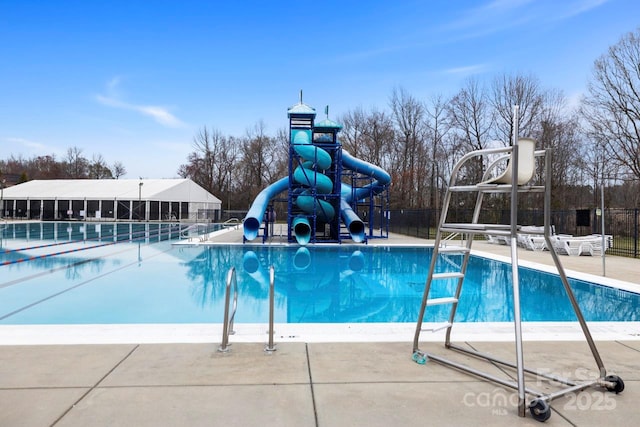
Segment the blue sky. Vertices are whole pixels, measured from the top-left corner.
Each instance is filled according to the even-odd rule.
[[[584,92],[594,61],[624,34],[640,27],[640,3],[636,0],[576,0],[400,1],[372,0],[365,2],[333,1],[182,1],[0,0],[0,158],[54,154],[62,160],[68,147],[78,146],[87,158],[100,153],[109,164],[122,160],[128,172],[125,178],[173,178],[193,147],[193,137],[205,124],[227,135],[242,136],[261,119],[270,135],[287,125],[286,109],[297,102],[302,88],[305,102],[321,112],[328,103],[332,118],[356,107],[386,109],[392,89],[399,86],[424,101],[437,94],[453,95],[471,75],[488,82],[500,73],[529,73],[539,78],[544,87],[562,90],[573,101]]]

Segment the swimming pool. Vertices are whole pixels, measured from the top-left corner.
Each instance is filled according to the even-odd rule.
[[[431,250],[427,247],[337,245],[304,247],[249,245],[207,246],[171,245],[180,235],[180,228],[166,224],[140,224],[28,223],[7,225],[3,231],[0,276],[0,324],[22,325],[65,324],[221,323],[222,319],[226,274],[231,265],[237,268],[239,293],[236,323],[265,323],[268,319],[268,267],[275,265],[275,323],[319,323],[416,322]],[[512,292],[510,267],[505,263],[472,256],[456,319],[462,322],[506,322],[512,320]],[[523,321],[576,321],[558,276],[520,267],[522,315]],[[640,295],[578,280],[569,280],[588,321],[639,321]],[[433,306],[428,311],[426,321],[443,321],[446,317],[448,306]],[[454,270],[460,256],[441,258],[438,267],[440,271]],[[455,281],[439,283],[436,291],[442,295],[450,294]]]

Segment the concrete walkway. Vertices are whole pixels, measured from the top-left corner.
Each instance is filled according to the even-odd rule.
[[[266,353],[262,342],[233,343],[228,353],[217,352],[218,343],[63,345],[0,345],[0,426],[269,426],[324,427],[437,425],[452,426],[540,426],[528,413],[525,418],[518,417],[516,392],[445,367],[432,361],[420,366],[411,360],[411,341],[401,342],[279,342],[275,352]],[[640,398],[640,340],[610,340],[598,338],[597,346],[609,374],[617,374],[625,381],[626,389],[617,395],[597,387],[551,401],[552,415],[545,426],[599,426],[633,425],[637,416],[637,403]],[[535,371],[583,380],[597,377],[596,363],[585,341],[525,340],[524,356],[527,366]],[[444,348],[440,342],[424,342],[422,349],[449,357],[505,379],[515,379],[513,371]],[[608,277],[637,284],[640,261],[608,256]],[[514,361],[514,345],[510,342],[491,342],[467,337],[458,344]],[[599,259],[562,257],[568,269],[587,272]],[[558,388],[554,385],[528,376],[527,387],[547,393]],[[508,248],[479,243],[473,248],[503,256],[508,255]],[[425,244],[424,240],[392,236],[384,244]],[[520,251],[521,259],[544,263],[537,252]],[[236,231],[219,236],[218,242],[237,242],[241,236]]]
[[[439,425],[450,426],[529,426],[540,425],[529,414],[524,418],[518,417],[515,392],[444,367],[434,362],[419,366],[411,360],[411,345],[406,343],[281,343],[272,354],[264,353],[262,344],[234,344],[228,353],[217,352],[214,344],[85,345],[77,346],[6,346],[0,348],[0,426],[138,426],[272,426],[323,427]],[[551,401],[552,414],[546,426],[610,426],[633,425],[637,416],[637,403],[640,398],[640,341],[597,343],[610,372],[618,374],[625,381],[626,389],[619,395],[597,388]],[[525,342],[526,363],[542,372],[584,379],[595,377],[595,364],[585,343]],[[513,353],[512,344],[474,342],[462,344],[504,358]],[[513,378],[513,372],[454,353],[456,358],[505,378]],[[531,379],[528,386],[545,392],[556,388]],[[428,350],[438,353],[453,353],[434,343]]]

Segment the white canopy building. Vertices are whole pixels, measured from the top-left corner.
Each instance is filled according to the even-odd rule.
[[[216,197],[189,179],[129,179],[107,180],[74,179],[70,180],[35,180],[3,189],[1,204],[3,217],[48,220],[81,219],[164,221],[189,220],[193,221],[208,220],[216,220],[220,218],[221,200]]]

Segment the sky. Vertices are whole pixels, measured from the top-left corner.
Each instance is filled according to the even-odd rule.
[[[533,0],[317,1],[174,1],[0,0],[0,159],[54,155],[61,161],[70,147],[77,147],[88,160],[100,154],[109,165],[119,160],[128,172],[123,178],[173,178],[193,148],[194,135],[205,126],[228,136],[243,137],[261,122],[270,136],[288,125],[286,110],[298,102],[302,90],[304,103],[315,107],[321,119],[328,104],[331,119],[356,108],[387,110],[392,91],[399,87],[420,100],[453,95],[472,77],[488,83],[498,74],[522,74],[536,77],[544,88],[560,90],[575,104],[586,91],[594,62],[625,34],[640,28],[640,2],[636,0]]]

